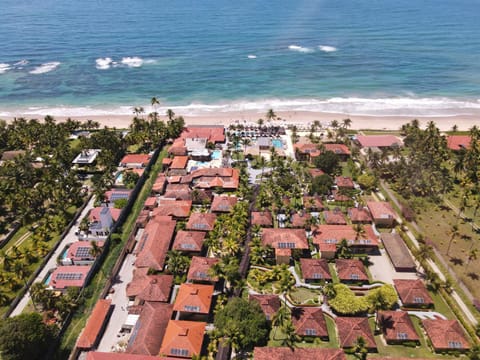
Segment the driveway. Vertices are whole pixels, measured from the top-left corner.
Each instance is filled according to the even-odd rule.
[[[394,268],[388,256],[388,255],[384,249],[380,249],[381,255],[374,256],[370,256],[369,259],[374,264],[369,267],[370,273],[373,279],[381,281],[393,285],[393,279],[411,279],[413,280],[418,279],[418,275],[415,273],[401,272],[397,272]]]

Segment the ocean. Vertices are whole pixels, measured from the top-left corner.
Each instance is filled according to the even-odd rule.
[[[27,114],[78,115],[132,114],[131,106],[143,106],[149,109],[150,99],[154,96],[161,100],[160,111],[172,107],[180,114],[273,109],[375,115],[443,116],[478,113],[480,105],[480,2],[476,0],[394,0],[246,0],[179,0],[175,1],[153,0],[41,0],[1,0],[0,15],[0,116],[8,116],[19,111]]]

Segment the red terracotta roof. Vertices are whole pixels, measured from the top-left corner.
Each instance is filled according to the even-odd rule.
[[[166,157],[162,159],[162,163],[163,165],[167,165],[169,166],[171,164],[172,160],[171,158]]]
[[[335,319],[336,323],[339,337],[340,345],[343,348],[349,348],[354,346],[358,338],[359,337],[363,337],[366,343],[366,348],[373,349],[377,348],[374,337],[370,328],[368,317],[338,317]]]
[[[328,264],[327,260],[323,259],[313,259],[301,258],[300,263],[303,279],[308,280],[331,280],[332,278],[330,273]]]
[[[210,213],[192,213],[187,223],[186,228],[188,230],[192,230],[209,231],[213,230],[215,224],[216,218],[216,214]]]
[[[348,215],[353,223],[365,223],[372,222],[372,219],[370,213],[366,207],[361,207],[363,208],[349,208],[347,212],[348,212]]]
[[[219,258],[209,258],[205,257],[193,256],[190,265],[189,270],[187,276],[187,280],[198,281],[209,281],[214,282],[218,281],[218,276],[211,277],[209,272],[213,265],[219,262]]]
[[[413,323],[409,316],[407,312],[401,311],[378,311],[377,316],[377,322],[382,330],[385,338],[387,342],[416,341],[420,341],[419,337],[415,330]]]
[[[393,279],[394,285],[399,295],[401,301],[404,306],[428,306],[433,305],[433,301],[428,292],[425,286],[421,280]]]
[[[447,147],[452,150],[457,151],[461,149],[466,149],[470,148],[471,140],[471,136],[467,135],[450,135],[448,136],[447,137]]]
[[[52,272],[49,284],[52,288],[60,290],[69,287],[82,287],[85,283],[87,277],[91,269],[91,266],[59,266]]]
[[[155,207],[157,204],[157,198],[154,196],[150,196],[145,200],[144,207]]]
[[[111,303],[111,299],[99,299],[96,304],[88,320],[86,325],[81,334],[77,342],[77,347],[83,349],[89,349],[93,347],[97,341],[99,335],[110,310]]]
[[[190,200],[161,199],[159,201],[159,206],[153,209],[152,216],[171,216],[177,218],[187,218],[190,213],[192,205],[192,201]]]
[[[444,350],[451,349],[462,350],[469,349],[470,345],[467,339],[464,331],[457,320],[452,320],[434,319],[436,320],[427,319],[422,321],[422,324],[435,350]]]
[[[185,145],[185,140],[180,138],[177,138],[173,143],[169,149],[168,148],[168,153],[172,155],[177,155],[181,156],[183,155],[187,155],[187,149]]]
[[[194,126],[193,125],[185,128],[180,137],[181,139],[194,138],[206,138],[208,142],[217,143],[221,143],[225,142],[225,130],[223,126],[206,126],[202,125]]]
[[[91,209],[88,215],[88,218],[90,222],[95,222],[100,221],[100,212],[106,207],[96,207]],[[113,220],[117,221],[118,218],[122,210],[123,209],[109,208],[108,208]]]
[[[148,275],[148,268],[134,269],[134,275],[132,280],[126,287],[126,291],[127,297],[135,297],[143,301],[168,302],[173,284],[173,275]]]
[[[268,226],[273,226],[273,221],[271,213],[268,211],[265,211],[261,212],[252,212],[251,215],[251,224],[254,225],[265,226],[270,227]]]
[[[208,285],[188,283],[183,283],[180,287],[177,294],[174,305],[174,311],[202,314],[209,314],[214,290],[214,285]]]
[[[335,189],[334,189],[331,191],[333,196],[334,196],[334,200],[338,202],[344,202],[351,201],[352,199],[352,198],[346,195],[343,195],[342,193]]]
[[[199,252],[202,250],[203,244],[205,240],[206,234],[205,232],[197,231],[184,231],[182,230],[177,232],[172,248],[183,252]]]
[[[396,214],[389,202],[383,201],[369,201],[368,203],[367,201],[367,206],[374,220],[379,219],[394,219],[396,218]]]
[[[277,313],[281,306],[280,299],[277,295],[272,295],[266,294],[268,295],[258,294],[249,294],[249,301],[254,301],[258,303],[266,316],[268,320],[272,320],[275,313]]]
[[[132,336],[130,337],[126,352],[131,354],[152,355],[158,355],[162,341],[166,332],[167,327],[173,312],[173,305],[164,303],[154,302],[145,302],[139,317],[132,332]]]
[[[235,168],[205,168],[201,169],[197,169],[190,174],[182,177],[181,183],[191,183],[198,188],[207,188],[221,187],[225,189],[233,190],[238,188],[239,184],[239,170]]]
[[[291,215],[290,221],[293,228],[305,228],[306,226],[307,221],[311,218],[311,215],[308,213],[293,213],[295,214]]]
[[[159,271],[163,270],[167,251],[168,251],[175,229],[176,221],[171,219],[169,216],[154,216],[147,224],[137,247],[138,254],[135,263],[136,267],[145,267],[154,269]]]
[[[266,228],[262,230],[262,241],[263,245],[269,245],[273,248],[286,249],[307,249],[309,248],[305,230],[301,229],[296,229],[276,228],[274,229]]]
[[[142,355],[131,354],[121,353],[98,352],[88,352],[86,360],[172,360],[172,358],[160,357],[156,356]]]
[[[337,259],[335,262],[336,267],[338,276],[341,281],[368,281],[368,275],[366,271],[365,267],[361,261],[356,259]]]
[[[344,144],[339,144],[325,143],[324,146],[326,151],[331,151],[339,155],[350,155],[351,153],[348,147]]]
[[[164,198],[169,198],[179,200],[192,200],[191,190],[188,184],[171,184],[169,183],[165,189]]]
[[[294,348],[292,349],[288,347],[254,347],[254,360],[346,360],[346,356],[342,349],[316,348]]]
[[[159,355],[163,355],[190,358],[194,355],[199,355],[202,347],[205,330],[207,324],[205,322],[170,320],[160,349]]]
[[[325,319],[324,320],[323,312],[321,308],[308,307],[297,307],[292,309],[292,320],[294,327],[295,325],[297,335],[304,336],[328,337],[328,332]]]
[[[90,249],[94,246],[92,246],[91,242],[85,241],[79,241],[72,243],[68,249],[67,257],[73,261],[88,260],[88,259],[93,260],[96,258],[90,253]],[[103,248],[104,243],[103,241],[95,241],[96,245]]]
[[[346,225],[346,219],[342,212],[341,211],[333,210],[334,211],[329,210],[328,211],[324,211],[323,214],[326,224],[333,225]]]
[[[303,204],[305,208],[309,211],[316,210],[320,211],[324,209],[324,206],[322,200],[320,196],[303,196]]]
[[[164,189],[165,191],[166,181],[167,183],[166,176],[162,173],[157,176],[157,177],[154,184],[153,183],[152,191],[155,193],[163,193]]]
[[[301,154],[307,154],[311,157],[315,157],[320,155],[321,152],[319,148],[319,144],[305,143],[297,143],[293,145],[294,149],[300,153]]]
[[[147,154],[129,154],[124,156],[120,162],[120,165],[124,167],[129,167],[129,165],[141,164],[143,167],[147,166],[151,158],[151,155]]]
[[[230,212],[237,202],[238,198],[234,196],[214,196],[210,209],[213,212]]]
[[[314,178],[315,177],[320,176],[325,174],[325,172],[320,169],[316,169],[314,168],[312,169],[308,169],[309,174]]]
[[[170,169],[185,169],[187,165],[188,161],[188,156],[175,156],[170,166]]]
[[[396,145],[401,147],[402,143],[401,140],[396,137],[392,135],[357,135],[357,139],[362,147],[391,147]]]
[[[335,184],[340,188],[349,188],[353,189],[354,188],[354,184],[352,178],[344,176],[337,176],[335,179]]]
[[[363,225],[364,234],[357,234],[353,226],[349,225],[317,225],[313,230],[313,243],[317,245],[321,251],[335,251],[336,245],[344,239],[352,246],[378,246],[378,240],[371,225]]]
[[[115,202],[115,200],[122,199],[129,199],[130,196],[132,192],[132,190],[117,189],[111,189],[113,190],[109,190],[104,193],[104,199],[109,202]]]

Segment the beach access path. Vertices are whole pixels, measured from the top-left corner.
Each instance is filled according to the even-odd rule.
[[[49,271],[57,267],[57,259],[61,254],[64,250],[66,246],[74,242],[78,241],[78,237],[75,233],[79,231],[78,227],[81,221],[88,213],[94,206],[95,201],[95,197],[93,195],[70,230],[63,238],[58,246],[56,250],[51,256],[49,260],[37,276],[32,284],[34,283],[43,281],[47,275]],[[30,291],[27,291],[21,300],[17,305],[10,315],[12,317],[21,314],[30,301],[31,300]]]

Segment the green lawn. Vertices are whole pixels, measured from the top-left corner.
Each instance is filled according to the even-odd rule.
[[[314,290],[301,287],[297,287],[299,288],[296,288],[288,294],[290,299],[296,304],[304,304],[308,303],[311,304],[315,304],[314,300],[317,300],[317,303],[321,303],[319,301],[320,290]]]

